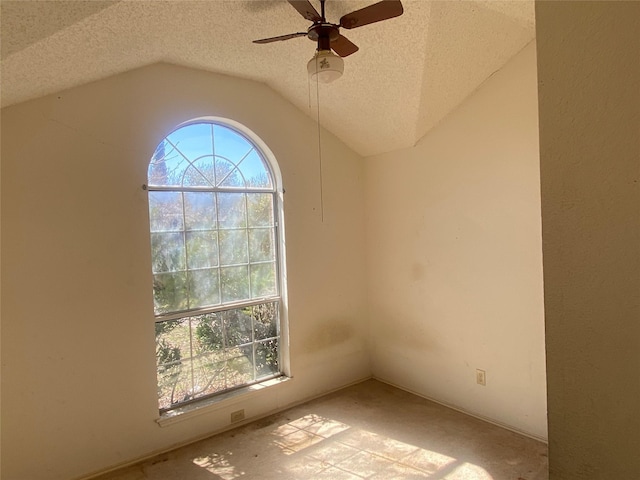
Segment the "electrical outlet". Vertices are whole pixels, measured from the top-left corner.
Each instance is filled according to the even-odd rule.
[[[486,373],[484,370],[478,369],[476,371],[476,378],[477,384],[484,386],[486,386]]]
[[[244,409],[236,411],[232,412],[231,411],[230,418],[231,423],[233,423],[241,421],[245,419],[245,414]]]

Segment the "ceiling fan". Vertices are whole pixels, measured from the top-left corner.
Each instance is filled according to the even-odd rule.
[[[326,83],[334,80],[342,75],[343,69],[343,61],[341,57],[346,57],[358,51],[358,47],[340,33],[339,28],[352,29],[399,16],[403,13],[403,7],[400,0],[384,0],[342,16],[337,24],[327,22],[325,15],[325,0],[320,0],[322,13],[318,13],[309,0],[287,0],[305,19],[313,23],[306,31],[256,40],[253,43],[264,44],[305,36],[318,43],[315,56],[309,62],[307,66],[311,78],[317,75],[318,80]],[[333,54],[332,49],[337,55]]]

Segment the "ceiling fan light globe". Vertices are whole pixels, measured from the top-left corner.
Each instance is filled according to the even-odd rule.
[[[344,63],[343,59],[329,50],[319,50],[307,64],[307,68],[309,76],[312,81],[317,81],[321,83],[330,83],[336,80],[342,76],[344,69]]]

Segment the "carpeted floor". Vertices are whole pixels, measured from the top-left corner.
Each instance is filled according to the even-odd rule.
[[[481,421],[374,380],[369,380],[305,404],[127,468],[101,476],[98,480],[156,480],[307,479],[356,480],[360,479],[499,480],[548,480],[547,446],[542,443]]]

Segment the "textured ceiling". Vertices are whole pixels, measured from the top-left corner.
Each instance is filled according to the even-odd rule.
[[[305,64],[315,51],[315,44],[303,37],[264,45],[253,44],[251,40],[306,30],[309,24],[284,0],[221,0],[193,1],[181,0],[63,1],[1,0],[2,58],[2,106],[10,105],[153,63],[166,62],[265,82],[302,110],[315,118],[317,113],[315,84],[310,86]],[[346,58],[344,76],[334,83],[319,88],[321,123],[361,155],[366,156],[411,146],[484,81],[534,38],[533,0],[479,0],[459,1],[403,0],[405,12],[402,16],[342,33],[359,46],[361,50]],[[371,4],[376,0],[326,0],[327,21],[336,22],[344,14]],[[310,0],[319,9],[319,0]]]

